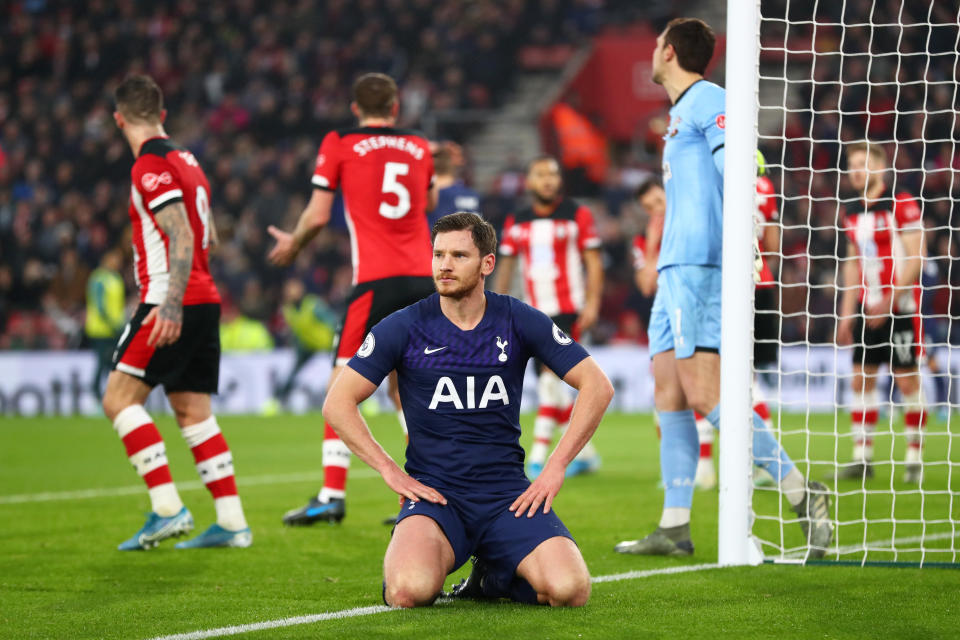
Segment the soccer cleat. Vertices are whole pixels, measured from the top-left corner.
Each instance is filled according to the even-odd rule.
[[[283,517],[283,524],[290,526],[306,526],[322,521],[334,524],[339,523],[345,516],[345,501],[341,498],[333,498],[326,502],[321,501],[314,495],[306,506],[288,511]]]
[[[908,463],[906,466],[903,478],[903,482],[910,484],[914,484],[919,485],[922,479],[922,465],[918,463]]]
[[[185,506],[178,513],[169,517],[163,517],[154,512],[148,514],[146,522],[140,530],[129,539],[118,545],[118,550],[124,551],[147,550],[157,546],[159,542],[167,538],[181,536],[191,531],[194,525],[192,516]]]
[[[689,556],[694,553],[694,546],[689,537],[689,524],[674,528],[670,531],[686,529],[686,535],[677,541],[671,538],[667,530],[659,526],[650,534],[644,538],[639,540],[624,541],[617,544],[615,548],[616,552],[624,554],[644,555]]]
[[[526,471],[527,476],[531,481],[535,479],[539,476],[543,469],[543,464],[536,462],[531,462],[527,464]]]
[[[565,473],[565,477],[569,477],[596,472],[600,467],[601,461],[600,457],[595,455],[593,457],[582,459],[575,458],[567,467]]]
[[[473,567],[469,576],[456,585],[454,585],[449,593],[443,593],[442,596],[452,599],[471,599],[478,600],[493,599],[489,596],[484,595],[483,588],[483,583],[487,576],[488,570],[485,562],[474,556],[472,559]]]
[[[800,519],[800,524],[809,548],[809,558],[823,558],[832,540],[834,529],[834,525],[830,518],[829,490],[821,482],[809,481],[807,485],[807,493],[802,502],[794,508]]]
[[[175,549],[189,549],[226,547],[245,548],[251,546],[253,537],[249,527],[235,531],[227,530],[214,522],[206,531],[191,539],[175,544]]]
[[[854,480],[863,481],[874,477],[873,465],[868,461],[843,465],[842,468],[838,469],[835,474],[836,481],[847,480]]]
[[[694,480],[694,484],[697,489],[704,490],[710,490],[716,487],[717,483],[717,476],[712,459],[706,458],[698,461]]]

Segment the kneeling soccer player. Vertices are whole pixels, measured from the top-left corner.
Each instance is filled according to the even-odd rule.
[[[584,559],[566,527],[551,508],[568,464],[590,439],[612,397],[613,386],[588,353],[553,324],[547,315],[513,298],[484,291],[484,281],[495,265],[496,234],[492,226],[474,213],[456,213],[441,218],[433,228],[433,276],[438,293],[389,316],[375,326],[332,387],[323,408],[324,417],[356,455],[378,471],[403,502],[384,562],[384,601],[392,607],[428,606],[440,595],[445,577],[474,556],[473,573],[452,591],[455,598],[507,598],[533,604],[581,607],[590,597],[590,578]],[[579,393],[567,431],[533,484],[525,478],[519,426],[520,395],[527,361],[535,355]],[[404,472],[373,438],[357,407],[395,369],[410,434]]]

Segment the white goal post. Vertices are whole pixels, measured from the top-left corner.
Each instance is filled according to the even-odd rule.
[[[719,483],[719,564],[728,565],[809,561],[797,518],[776,487],[755,487],[752,472],[752,410],[757,374],[763,372],[772,428],[803,475],[828,485],[835,538],[822,561],[863,565],[957,566],[960,561],[960,480],[951,473],[960,463],[960,420],[953,420],[960,350],[951,343],[956,278],[953,265],[960,241],[956,234],[960,201],[960,4],[931,0],[892,3],[879,0],[728,0],[726,34],[726,127],[723,230],[721,404]],[[775,263],[777,346],[789,346],[790,355],[761,372],[753,363],[754,296],[753,267],[757,198],[757,149],[762,149],[778,203],[783,244],[770,253]],[[879,365],[862,350],[854,363],[854,349],[834,338],[845,317],[843,296],[864,290],[884,291],[886,280],[876,281],[885,260],[894,275],[922,264],[914,306],[895,296],[895,311],[926,333],[920,339],[892,320],[870,339],[866,322],[855,325],[853,342],[880,346],[889,353]],[[866,186],[856,188],[848,161],[862,143],[882,150],[877,168],[866,151]],[[786,383],[833,394],[832,404],[801,403],[781,393]],[[911,263],[908,237],[922,238],[920,258]],[[877,175],[884,182],[883,196],[865,197]],[[860,389],[856,367],[877,386],[876,392]],[[920,391],[915,393],[906,373],[919,370]],[[924,350],[917,366],[896,360]],[[861,270],[855,282],[846,267]]]

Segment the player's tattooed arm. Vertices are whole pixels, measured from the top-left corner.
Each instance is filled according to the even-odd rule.
[[[187,212],[182,202],[169,204],[154,215],[158,225],[168,237],[168,262],[169,280],[166,298],[150,315],[155,315],[156,321],[147,343],[160,347],[176,342],[180,334],[183,313],[182,304],[191,269],[194,249],[194,237],[188,218]],[[150,316],[144,322],[149,324]]]

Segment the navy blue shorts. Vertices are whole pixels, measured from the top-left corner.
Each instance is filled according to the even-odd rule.
[[[448,500],[447,506],[424,501],[416,502],[405,500],[397,517],[397,522],[413,515],[424,515],[431,518],[441,527],[455,554],[454,572],[474,554],[487,563],[492,573],[506,584],[512,579],[520,562],[544,541],[559,536],[575,540],[552,508],[548,514],[542,514],[542,504],[534,517],[528,518],[525,512],[519,519],[508,508],[522,491],[505,494],[471,494],[467,496],[445,489],[437,488]]]

